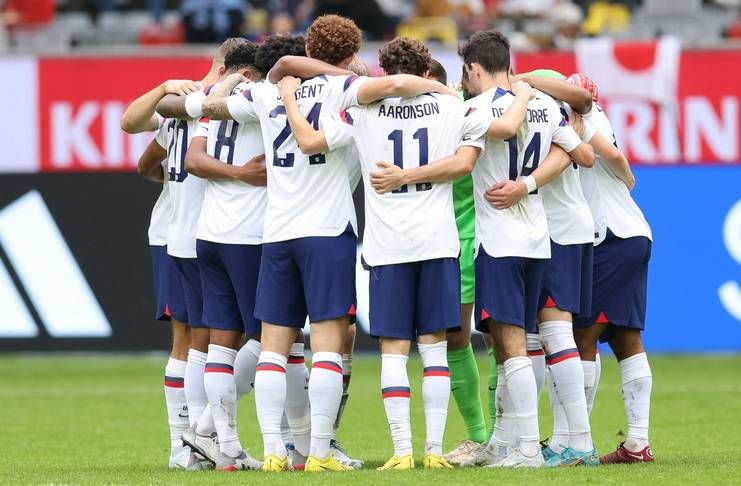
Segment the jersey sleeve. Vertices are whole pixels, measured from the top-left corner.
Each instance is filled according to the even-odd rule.
[[[160,130],[163,126],[165,122],[165,118],[161,115],[159,113],[155,112],[155,117],[157,121],[157,129],[155,130]]]
[[[555,101],[551,98],[548,103],[547,107],[549,114],[549,119],[553,130],[552,141],[568,152],[572,151],[582,143],[582,141],[574,130],[569,124],[564,114],[559,108]]]
[[[209,119],[205,118],[201,118],[195,131],[193,137],[208,137],[209,129]]]
[[[350,110],[343,110],[342,112],[330,115],[322,115],[320,118],[320,125],[324,133],[327,144],[329,150],[331,150],[351,144],[353,140],[355,118]]]
[[[226,98],[227,108],[230,115],[235,121],[242,122],[255,122],[259,120],[255,102],[255,97],[259,96],[259,90],[255,87],[245,89],[245,90],[238,94],[232,95]]]
[[[165,125],[166,120],[163,119],[163,121],[154,139],[156,143],[166,150],[168,146],[168,131]]]
[[[485,145],[485,138],[489,128],[493,120],[493,116],[490,111],[480,109],[473,105],[464,105],[463,131],[459,147],[464,145],[476,147],[483,150]]]
[[[333,90],[336,93],[340,100],[340,106],[342,110],[358,105],[358,92],[360,88],[369,78],[359,76],[352,74],[354,75],[340,76],[333,77]]]

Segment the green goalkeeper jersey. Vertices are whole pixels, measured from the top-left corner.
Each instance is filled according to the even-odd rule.
[[[459,237],[461,240],[475,237],[475,212],[473,194],[473,183],[472,176],[469,174],[454,181],[453,186],[453,193],[454,209]]]

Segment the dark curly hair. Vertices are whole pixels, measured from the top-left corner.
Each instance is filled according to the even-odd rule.
[[[475,62],[481,65],[483,69],[492,74],[500,72],[509,72],[510,68],[510,43],[506,36],[498,31],[488,30],[486,31],[479,31],[472,35],[466,43],[459,47],[458,53],[463,59],[464,64],[468,66]]]
[[[246,68],[255,66],[255,58],[258,47],[255,43],[245,39],[239,39],[239,41],[234,48],[226,52],[224,59],[224,67],[226,72],[232,73]]]
[[[312,57],[336,66],[343,61],[357,54],[360,48],[362,33],[353,20],[337,15],[324,15],[316,18],[308,29],[306,49],[308,54]]]
[[[390,75],[395,74],[410,74],[421,76],[425,74],[429,70],[432,59],[430,52],[420,41],[414,39],[402,37],[397,37],[384,46],[379,52],[379,63],[386,73]]]
[[[305,51],[306,40],[304,36],[300,35],[272,35],[265,38],[262,44],[258,46],[255,57],[255,67],[265,76],[280,58],[287,55],[300,56],[306,56],[306,49]]]

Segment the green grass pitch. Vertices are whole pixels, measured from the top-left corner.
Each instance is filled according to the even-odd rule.
[[[256,484],[259,480],[271,484],[377,484],[383,481],[401,481],[406,484],[424,484],[439,481],[446,486],[455,484],[514,483],[543,484],[555,482],[574,484],[741,484],[741,356],[650,356],[654,379],[651,425],[651,440],[657,462],[649,465],[547,470],[490,470],[416,471],[383,473],[373,470],[391,455],[391,445],[379,390],[379,362],[375,355],[355,358],[349,402],[339,436],[349,452],[366,460],[366,469],[352,473],[309,475],[297,472],[269,475],[257,472],[222,473],[214,472],[189,473],[167,471],[168,439],[162,388],[165,356],[145,355],[11,355],[0,358],[0,431],[4,442],[0,458],[0,484]],[[591,422],[598,451],[605,454],[617,445],[625,426],[618,371],[613,359],[605,354],[602,377]],[[420,362],[414,358],[408,366],[413,390],[412,408],[416,455],[421,459],[423,429]],[[240,403],[239,427],[243,444],[260,457],[262,450],[252,396]],[[464,436],[464,427],[451,398],[446,438],[446,450]],[[551,420],[544,395],[541,401],[541,436],[550,434]]]

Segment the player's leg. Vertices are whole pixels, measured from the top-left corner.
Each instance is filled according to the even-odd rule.
[[[345,231],[337,237],[312,237],[295,240],[294,253],[301,275],[311,327],[311,340],[313,356],[308,392],[311,405],[311,446],[305,469],[307,472],[322,471],[343,471],[353,469],[340,463],[331,453],[331,443],[334,433],[334,425],[342,397],[343,381],[342,351],[347,336],[350,319],[349,315],[355,304],[355,270],[357,247],[357,239],[349,223]]]
[[[330,443],[332,454],[343,464],[358,470],[364,465],[362,460],[350,457],[342,445],[337,439],[336,436],[349,396],[349,388],[352,372],[352,361],[356,335],[357,333],[357,327],[355,323],[354,308],[351,314],[351,323],[348,327],[348,331],[344,341],[342,352],[343,368],[343,391],[339,410],[335,421],[333,433],[334,437]]]
[[[453,468],[443,457],[443,440],[448,411],[448,405],[451,392],[450,375],[447,357],[446,331],[442,330],[434,333],[421,335],[417,339],[419,351],[423,366],[423,379],[422,390],[426,429],[425,454],[423,464],[425,468]]]
[[[309,373],[305,363],[305,350],[304,338],[302,330],[297,330],[295,340],[290,349],[286,371],[286,381],[287,387],[285,416],[290,435],[290,454],[291,466],[295,469],[302,469],[309,454],[311,438],[311,411],[308,392]],[[285,432],[281,424],[282,436],[286,444]]]
[[[534,333],[527,333],[526,342],[527,355],[531,361],[536,382],[536,388],[539,397],[545,382],[546,366],[546,359],[545,352],[541,343],[541,336],[536,332]]]
[[[369,284],[369,316],[371,337],[381,337],[381,392],[385,411],[390,430],[394,454],[379,470],[401,470],[414,468],[410,411],[410,389],[407,365],[411,341],[414,337],[414,302],[416,282],[416,273],[413,263],[405,264],[376,266],[370,269]]]
[[[498,379],[498,369],[491,336],[487,333],[483,333],[482,337],[487,350],[488,365],[487,382],[487,400],[489,420],[487,427],[487,440],[490,439],[493,433],[497,417],[496,394]]]
[[[296,338],[297,329],[302,329],[306,319],[306,309],[299,271],[294,262],[290,242],[263,243],[255,307],[255,317],[262,320],[261,341],[262,345],[254,381],[256,408],[262,434],[264,447],[264,460],[263,471],[281,471],[290,468],[287,453],[281,434],[281,424],[286,406],[287,388],[286,371],[289,353]]]

